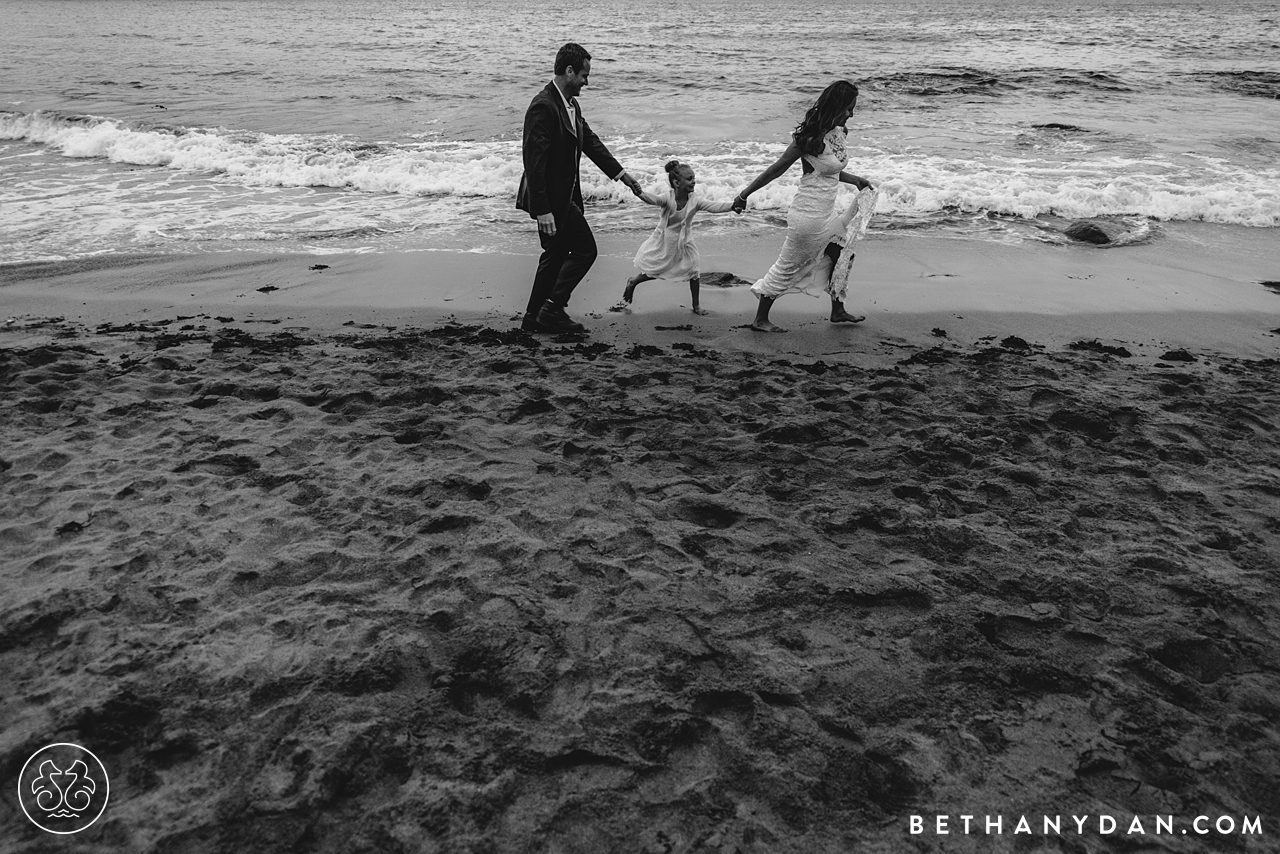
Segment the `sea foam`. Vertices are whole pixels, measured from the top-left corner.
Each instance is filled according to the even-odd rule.
[[[267,134],[205,128],[134,127],[114,119],[0,112],[0,139],[25,141],[72,158],[96,158],[117,163],[210,174],[217,180],[252,187],[311,187],[437,199],[443,202],[492,199],[505,209],[514,198],[522,172],[519,140],[421,141],[376,144],[339,135]],[[1043,215],[1064,217],[1139,216],[1163,221],[1184,220],[1262,227],[1280,227],[1280,168],[1254,170],[1209,157],[1176,162],[1155,154],[1146,159],[1111,156],[1094,159],[945,158],[936,154],[885,154],[868,141],[855,151],[849,168],[881,187],[878,214],[889,217],[953,211],[983,212],[1031,219]],[[781,153],[781,146],[728,142],[692,157],[702,194],[714,200],[729,200]],[[668,141],[618,138],[605,141],[636,178],[650,190],[665,189],[663,164],[678,146]],[[752,209],[784,212],[796,193],[799,167],[751,196]],[[582,188],[588,200],[625,202],[631,194],[583,159]]]

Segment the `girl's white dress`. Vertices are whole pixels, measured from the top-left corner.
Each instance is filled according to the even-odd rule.
[[[778,258],[764,277],[750,288],[758,296],[775,298],[787,292],[809,292],[814,285],[819,285],[835,299],[843,301],[847,284],[848,264],[843,265],[843,275],[828,281],[833,262],[824,252],[829,242],[844,246],[861,235],[874,208],[876,190],[863,190],[846,205],[837,210],[837,194],[840,183],[839,176],[849,160],[845,145],[846,130],[837,126],[825,136],[823,151],[817,156],[802,154],[803,159],[814,168],[802,176],[788,213],[786,237]]]
[[[654,278],[687,279],[700,274],[699,253],[692,237],[692,222],[697,212],[725,213],[732,209],[732,202],[714,202],[706,199],[695,189],[690,195],[683,208],[677,208],[674,191],[656,196],[646,192],[638,196],[642,201],[660,208],[660,223],[637,251],[634,262],[639,272]]]

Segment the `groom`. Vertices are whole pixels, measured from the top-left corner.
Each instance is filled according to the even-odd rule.
[[[570,319],[565,309],[572,292],[591,267],[597,255],[595,239],[583,213],[583,201],[579,180],[579,160],[583,153],[613,180],[621,180],[638,196],[642,187],[628,174],[589,127],[579,109],[576,96],[587,85],[591,67],[590,54],[578,44],[568,42],[556,55],[553,80],[533,98],[525,115],[522,147],[524,171],[518,190],[517,207],[537,220],[542,250],[522,326],[526,332],[585,332],[583,325]]]

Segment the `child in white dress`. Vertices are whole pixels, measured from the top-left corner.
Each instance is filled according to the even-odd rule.
[[[693,312],[699,315],[709,314],[700,308],[700,284],[699,253],[692,237],[692,222],[697,211],[724,213],[732,211],[733,202],[710,202],[696,192],[696,180],[693,168],[676,160],[664,164],[672,192],[657,197],[647,192],[638,195],[642,201],[660,208],[660,223],[637,251],[634,262],[640,272],[627,280],[622,299],[610,311],[626,311],[631,304],[636,286],[643,282],[658,279],[688,278]]]

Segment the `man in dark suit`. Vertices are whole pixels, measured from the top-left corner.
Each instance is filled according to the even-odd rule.
[[[537,220],[542,250],[521,328],[533,332],[585,332],[585,327],[569,318],[565,308],[572,292],[591,267],[597,255],[595,239],[583,213],[583,200],[579,179],[579,162],[583,153],[612,179],[624,181],[635,195],[641,192],[640,185],[624,170],[583,119],[575,97],[588,83],[591,55],[578,44],[567,43],[557,52],[553,80],[533,98],[525,115],[522,147],[524,168],[516,206]]]

